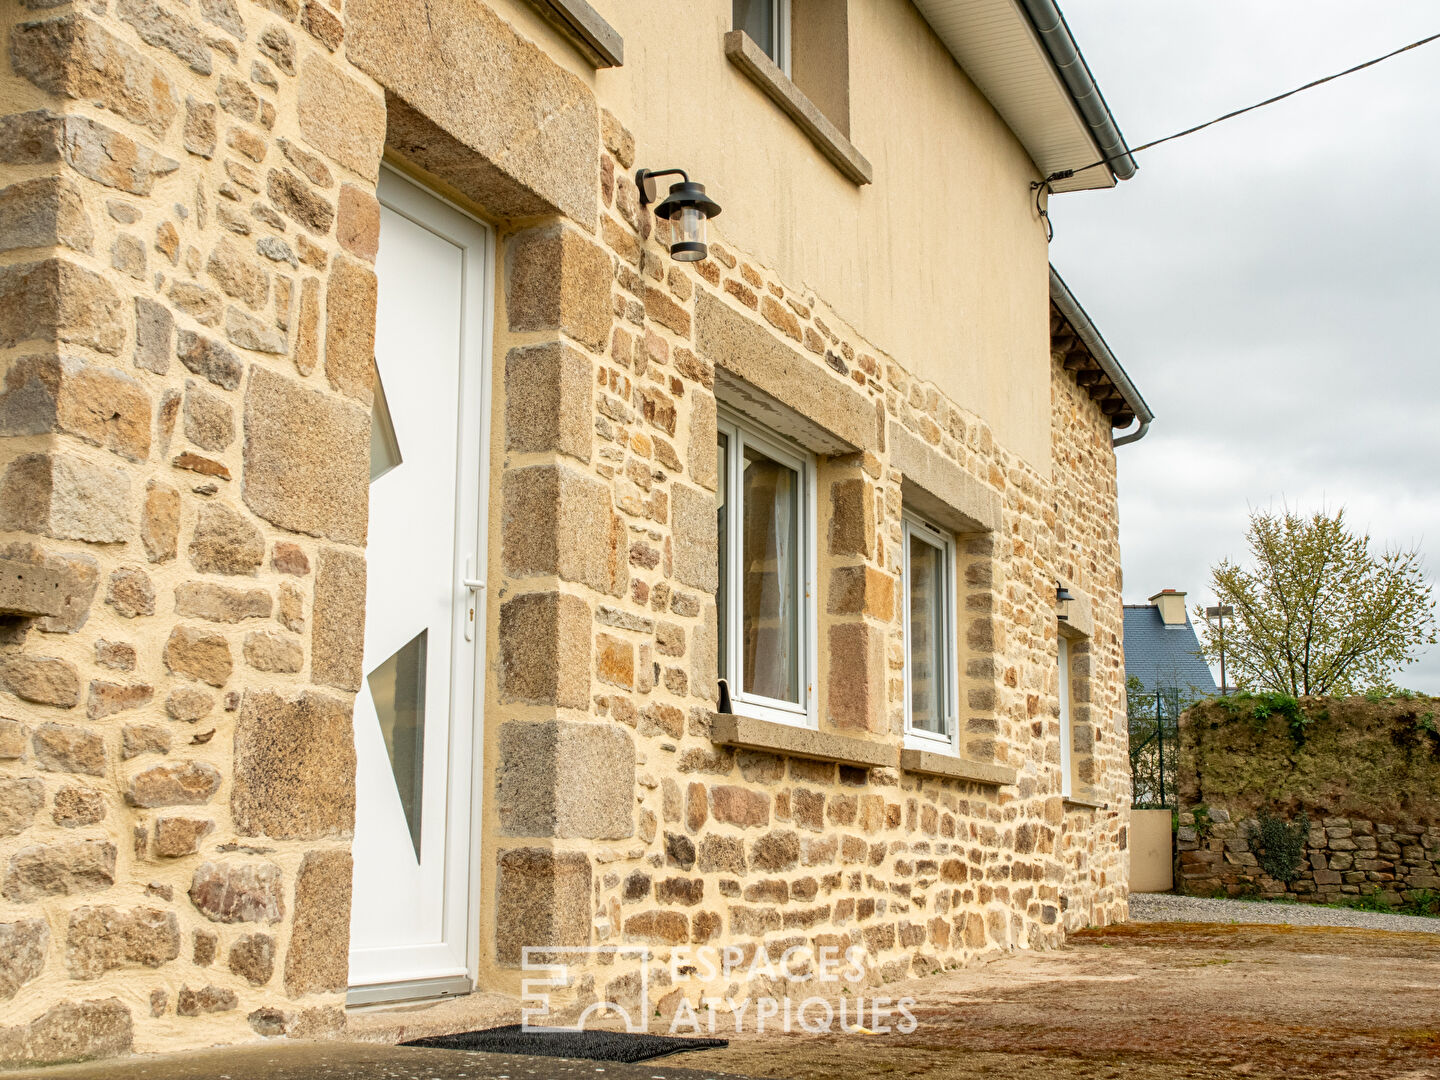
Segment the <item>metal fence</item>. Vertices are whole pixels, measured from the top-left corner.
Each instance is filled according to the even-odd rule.
[[[1146,691],[1132,687],[1128,695],[1129,733],[1129,751],[1132,779],[1132,805],[1138,809],[1176,808],[1177,804],[1176,787],[1179,759],[1179,715],[1189,703],[1188,697],[1177,690]]]

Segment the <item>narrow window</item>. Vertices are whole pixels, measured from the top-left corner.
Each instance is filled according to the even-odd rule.
[[[953,542],[950,535],[926,521],[907,515],[903,521],[904,553],[903,557],[907,734],[913,745],[950,749],[954,738],[956,659],[954,624]]]
[[[735,29],[743,30],[775,63],[786,75],[790,75],[790,0],[733,0],[733,24]]]
[[[717,598],[718,650],[718,678],[729,681],[727,600],[729,592],[729,561],[726,556],[729,527],[729,504],[728,500],[729,452],[730,438],[722,427],[718,435],[717,504],[718,570]]]
[[[810,491],[813,462],[808,455],[777,438],[727,418],[719,425],[717,517],[719,564],[717,599],[721,678],[726,678],[736,710],[769,719],[802,720],[809,714],[809,646],[814,636],[809,546],[813,528],[813,502]]]
[[[1062,636],[1058,637],[1060,746],[1061,794],[1067,798],[1073,795],[1073,786],[1071,772],[1072,750],[1072,736],[1070,690],[1070,672],[1068,640]]]

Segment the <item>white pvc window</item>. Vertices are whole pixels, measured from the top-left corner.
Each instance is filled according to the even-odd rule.
[[[733,28],[742,30],[766,53],[787,76],[791,75],[790,46],[790,0],[733,0]]]
[[[903,545],[906,741],[915,748],[953,750],[956,734],[957,694],[957,655],[955,625],[954,545],[951,535],[923,519],[907,515],[903,519]]]
[[[1068,640],[1063,636],[1059,636],[1058,641],[1060,727],[1060,749],[1061,795],[1068,798],[1074,793],[1071,772],[1072,750],[1072,737],[1070,687],[1070,672]]]
[[[803,724],[814,722],[815,614],[813,581],[815,530],[814,458],[796,446],[726,413],[718,424],[719,478],[717,488],[719,675],[728,682],[734,711],[764,719]]]

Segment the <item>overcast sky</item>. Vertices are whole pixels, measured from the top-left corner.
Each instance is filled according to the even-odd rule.
[[[1126,603],[1141,602],[1164,586],[1190,590],[1190,602],[1215,602],[1207,587],[1210,567],[1223,556],[1243,557],[1247,508],[1340,506],[1379,543],[1422,544],[1432,577],[1440,563],[1440,109],[1440,42],[1138,156],[1139,174],[1114,190],[1055,196],[1052,258],[1158,416],[1146,439],[1118,451]],[[1064,0],[1065,15],[1130,144],[1139,145],[1440,31],[1440,4],[1432,0],[1210,0],[1203,4],[1163,0]],[[1398,676],[1400,685],[1440,695],[1440,648]]]

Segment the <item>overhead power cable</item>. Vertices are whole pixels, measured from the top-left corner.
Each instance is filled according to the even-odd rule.
[[[1440,33],[1435,33],[1382,55],[1338,72],[1325,76],[1248,106],[1229,112],[1210,120],[1104,158],[1082,168],[1062,170],[1032,184],[1032,188],[1036,190],[1038,204],[1040,188],[1048,191],[1054,182],[1070,178],[1076,174],[1102,165],[1106,165],[1127,155],[1134,155],[1157,146],[1198,132],[1225,121],[1281,101],[1305,91],[1366,69],[1440,39]],[[1050,230],[1048,215],[1042,211],[1048,234]]]

